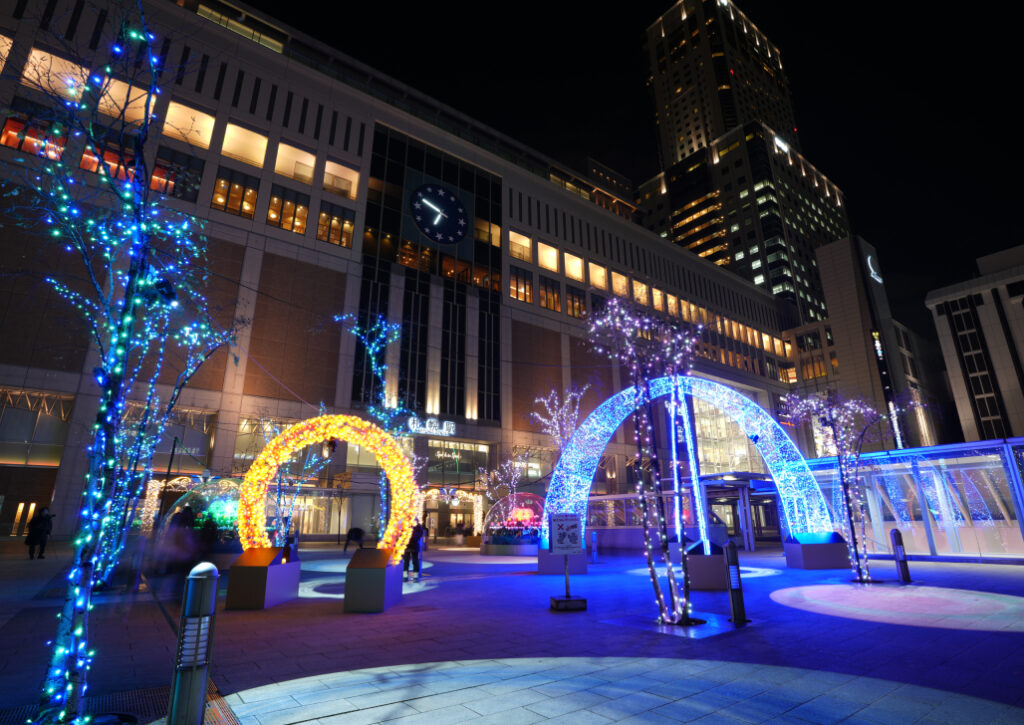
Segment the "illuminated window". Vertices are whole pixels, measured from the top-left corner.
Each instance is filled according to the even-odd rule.
[[[516,232],[510,230],[509,235],[510,240],[509,249],[509,253],[511,257],[528,262],[532,262],[532,242],[530,238]]]
[[[348,248],[352,248],[352,242],[354,226],[354,211],[325,202],[321,202],[321,210],[318,221],[317,239]]]
[[[571,279],[581,282],[584,282],[584,265],[582,259],[568,253],[564,253],[565,275]]]
[[[282,175],[312,186],[315,161],[314,154],[282,142],[278,146],[277,155],[275,163],[275,173]]]
[[[509,287],[511,297],[523,302],[532,303],[532,273],[514,266],[510,266]]]
[[[608,288],[607,269],[604,267],[590,261],[589,266],[590,285],[598,289],[607,290]]]
[[[755,284],[760,285],[764,283],[765,278],[763,274],[759,274],[754,277],[754,282]]]
[[[88,70],[72,62],[37,49],[32,49],[26,62],[21,79],[22,84],[42,91],[49,94],[54,94],[69,100],[79,100],[84,86],[88,79]]]
[[[8,56],[13,43],[13,39],[4,35],[0,35],[0,73],[4,69],[6,62]]]
[[[629,297],[629,285],[627,277],[619,273],[611,271],[612,292],[619,297]]]
[[[210,145],[215,121],[214,116],[204,113],[183,104],[172,101],[168,107],[162,130],[164,135],[183,141],[198,148],[207,149]]]
[[[666,295],[667,307],[667,311],[670,316],[678,317],[679,315],[678,300],[674,295],[668,294]]]
[[[557,312],[561,312],[560,287],[560,282],[542,275],[540,275],[538,288],[539,292],[539,301],[541,307]]]
[[[538,260],[537,262],[540,267],[555,272],[559,272],[558,253],[557,248],[538,241],[537,246]]]
[[[331,161],[327,159],[325,167],[323,190],[349,199],[355,200],[359,177],[359,172],[353,168]]]
[[[660,290],[656,288],[652,288],[652,306],[659,311],[664,311],[664,293]]]
[[[249,219],[253,219],[259,184],[259,179],[224,167],[220,167],[217,174],[217,178],[211,204],[211,208],[220,210]]]
[[[130,124],[139,122],[144,119],[148,93],[146,89],[133,86],[118,80],[108,78],[104,82],[104,89],[97,105],[97,110],[110,117],[121,119]],[[149,99],[151,116],[156,99],[154,95]]]
[[[586,311],[586,296],[584,291],[566,284],[566,306],[568,315],[575,318],[583,318]]]
[[[650,303],[648,292],[648,286],[641,282],[634,280],[633,283],[633,294],[634,300],[643,305],[649,305]]]
[[[196,202],[205,164],[204,160],[164,146],[159,146],[149,187],[157,192],[192,202]]]
[[[224,155],[254,166],[262,168],[266,155],[267,137],[234,124],[229,123],[226,128],[222,151]]]
[[[271,189],[271,195],[266,224],[288,230],[300,235],[305,233],[310,196],[274,184]]]
[[[46,110],[42,107],[28,101],[15,97],[12,103],[13,115],[7,119],[0,134],[0,144],[35,155],[44,156],[52,160],[60,160],[67,139],[60,133],[59,126],[38,122],[33,123],[31,119],[45,118]],[[43,131],[44,127],[52,128],[49,132]]]
[[[474,237],[476,241],[480,241],[495,247],[500,247],[501,241],[501,227],[498,225],[477,217],[474,224]]]
[[[87,143],[80,162],[80,168],[93,173],[101,173],[118,180],[130,179],[134,175],[135,159],[133,150],[125,147],[113,140],[100,141],[95,147],[92,143]]]

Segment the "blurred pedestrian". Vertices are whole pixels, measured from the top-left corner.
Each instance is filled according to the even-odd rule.
[[[35,559],[36,550],[38,546],[38,558],[43,560],[47,540],[52,530],[52,520],[55,516],[48,514],[48,507],[42,507],[30,521],[27,528],[28,533],[25,540],[25,544],[29,547],[29,559]]]
[[[347,533],[345,545],[343,551],[347,552],[348,545],[351,543],[357,543],[359,549],[363,548],[364,530],[358,527],[351,527]]]
[[[412,563],[416,576],[416,581],[420,581],[421,570],[420,553],[421,541],[424,534],[424,528],[420,523],[416,517],[409,541],[406,546],[403,558],[404,581],[408,581],[410,563]]]

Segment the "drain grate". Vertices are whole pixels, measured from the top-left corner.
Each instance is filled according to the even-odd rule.
[[[166,717],[171,687],[158,687],[97,696],[86,698],[86,711],[91,714],[112,713],[131,715],[141,723],[152,723]],[[208,681],[207,701],[204,716],[204,725],[241,725],[212,682]],[[37,705],[25,705],[0,711],[0,725],[23,725],[36,714]]]

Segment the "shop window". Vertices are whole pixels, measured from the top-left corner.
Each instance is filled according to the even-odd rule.
[[[36,121],[31,120],[45,118],[45,109],[23,99],[14,98],[12,104],[12,115],[8,117],[0,134],[0,145],[55,160],[60,160],[67,139],[61,134],[58,126],[52,126],[49,132],[43,130],[48,124],[40,120]]]
[[[509,253],[512,258],[519,259],[528,262],[532,262],[532,240],[526,236],[510,230],[509,235],[510,242],[509,247]]]
[[[354,227],[354,211],[322,201],[317,230],[317,239],[351,249]]]
[[[118,180],[126,180],[132,178],[134,174],[135,161],[133,151],[112,140],[102,140],[95,145],[91,143],[87,144],[80,162],[80,168],[93,173],[101,173]]]
[[[271,189],[271,195],[266,222],[268,225],[291,231],[300,235],[305,233],[310,196],[274,184]]]
[[[183,104],[172,101],[168,106],[162,130],[165,136],[177,139],[196,147],[206,149],[210,147],[215,120],[214,116],[199,111]]]
[[[566,309],[569,316],[579,319],[584,317],[586,312],[586,296],[583,290],[567,285],[566,288]]]
[[[21,80],[22,84],[51,95],[55,95],[70,100],[79,100],[84,86],[88,79],[87,69],[72,62],[38,49],[33,48],[30,53],[25,65]]]
[[[293,179],[312,186],[315,162],[315,156],[311,153],[282,142],[278,147],[275,165],[275,173]]]
[[[359,171],[342,164],[327,160],[325,166],[323,190],[349,199],[355,200],[359,179]]]
[[[509,287],[511,297],[523,302],[532,303],[532,273],[514,266],[510,266]]]
[[[629,298],[629,281],[627,277],[619,273],[613,271],[611,273],[612,291],[616,296]]]
[[[557,312],[561,312],[560,286],[560,282],[542,275],[539,278],[539,299],[541,307]]]
[[[540,242],[537,242],[538,265],[543,268],[557,273],[559,270],[559,262],[558,258],[559,254],[557,248]]]
[[[608,276],[606,268],[590,261],[589,266],[590,285],[598,289],[608,290]]]
[[[259,184],[259,179],[240,172],[233,171],[224,167],[219,167],[211,204],[211,208],[246,218],[253,219]]]
[[[266,155],[267,137],[263,135],[234,124],[228,123],[226,129],[222,149],[222,154],[229,157],[257,167],[262,168]]]
[[[565,252],[564,256],[565,272],[566,277],[579,282],[584,281],[583,259]]]
[[[151,190],[187,201],[196,202],[205,164],[202,159],[164,146],[159,146],[150,185]]]

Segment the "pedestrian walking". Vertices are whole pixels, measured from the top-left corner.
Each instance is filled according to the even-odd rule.
[[[404,580],[408,582],[410,563],[412,563],[416,576],[416,581],[420,580],[421,572],[420,553],[421,541],[425,530],[417,518],[413,527],[409,541],[405,549],[403,559],[403,564]]]
[[[29,547],[29,559],[36,559],[36,550],[38,546],[38,558],[43,560],[47,540],[52,530],[52,520],[55,516],[48,514],[48,507],[43,507],[30,521],[28,525],[28,533],[25,540],[25,544]]]

